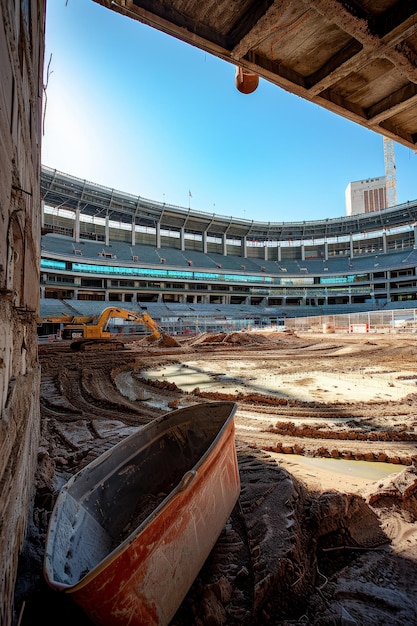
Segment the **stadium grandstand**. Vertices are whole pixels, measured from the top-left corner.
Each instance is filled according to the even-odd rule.
[[[42,212],[41,262],[40,272],[41,317],[65,315],[97,315],[108,306],[120,306],[137,311],[146,311],[164,327],[176,332],[264,326],[280,326],[292,319],[314,316],[348,315],[417,308],[417,200],[372,213],[304,222],[265,222],[222,216],[149,200],[95,184],[43,166],[41,173]]]

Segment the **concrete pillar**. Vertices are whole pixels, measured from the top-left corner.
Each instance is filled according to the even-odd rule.
[[[110,216],[106,215],[105,222],[105,245],[108,246],[109,246],[109,217]]]
[[[350,234],[350,258],[353,258],[354,252],[353,240],[353,236],[354,235]]]
[[[241,254],[243,258],[247,258],[247,240],[246,236],[243,236],[241,240]]]
[[[77,243],[80,241],[80,211],[79,207],[78,207],[75,212],[74,231],[74,238]]]
[[[132,223],[131,232],[131,245],[134,246],[135,246],[135,222],[133,219]]]
[[[184,227],[181,227],[180,232],[180,247],[181,251],[185,251],[185,231]]]
[[[301,260],[304,261],[305,261],[305,246],[302,242],[300,245],[301,253]]]
[[[156,227],[156,245],[157,249],[160,249],[161,247],[161,239],[160,224],[161,223],[157,222]]]
[[[328,244],[327,239],[324,243],[324,257],[327,262],[329,257],[328,254]]]
[[[227,237],[226,233],[222,235],[222,239],[223,255],[226,256],[227,256]]]
[[[207,231],[204,231],[202,234],[202,252],[205,254],[207,254]]]

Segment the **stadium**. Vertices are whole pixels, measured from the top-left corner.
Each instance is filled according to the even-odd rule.
[[[79,155],[91,146],[89,127],[103,128],[107,144],[116,147],[110,133],[125,104],[148,133],[135,147],[145,160],[150,146],[170,157],[165,142],[158,145],[139,105],[147,101],[144,79],[155,58],[164,66],[154,74],[171,109],[188,56],[186,48],[180,64],[136,29],[131,47],[118,47],[115,40],[135,21],[198,49],[201,62],[209,54],[236,67],[235,86],[241,94],[258,78],[415,152],[417,145],[417,4],[392,0],[343,3],[331,0],[297,2],[98,0],[47,4],[54,11],[63,9],[62,27],[54,27],[43,0],[0,1],[2,19],[0,194],[1,355],[0,574],[1,626],[24,626],[37,623],[88,626],[92,623],[67,594],[56,594],[46,583],[42,566],[50,517],[60,486],[133,432],[177,408],[220,401],[238,403],[235,422],[241,492],[237,506],[172,625],[213,624],[235,626],[295,623],[417,624],[417,560],[416,355],[416,323],[415,203],[390,203],[377,213],[315,221],[270,223],[258,198],[245,207],[244,218],[217,215],[203,205],[174,206],[133,195],[123,182],[117,191],[82,168],[75,173],[44,151],[54,91],[76,122],[77,134],[63,115],[57,115],[59,151],[65,158],[71,145]],[[128,337],[108,342],[109,349],[76,350],[59,338],[79,324],[101,340],[102,325],[89,322],[111,304],[128,319],[156,321],[160,339]],[[203,118],[189,97],[198,79],[211,92],[219,77],[195,72],[184,94],[200,125]],[[94,57],[107,80],[105,93],[95,88],[88,62]],[[53,41],[68,43],[60,72],[47,51]],[[204,491],[202,518],[212,513],[223,489]],[[281,106],[273,106],[271,122],[277,130],[287,124]],[[117,135],[121,154],[141,172],[136,156]],[[313,126],[333,144],[349,147],[326,126]],[[80,78],[85,74],[94,109],[87,110]],[[179,489],[202,483],[193,472],[186,472]],[[242,141],[255,118],[247,115],[237,128]],[[245,152],[245,162],[267,164],[266,155]],[[186,390],[167,378],[172,369],[187,380]],[[304,134],[300,142],[289,141],[310,155],[313,145]],[[192,507],[183,518],[172,516],[175,539]],[[125,508],[115,492],[111,514]],[[321,199],[331,176],[319,176]],[[296,131],[310,122],[304,115],[297,114]],[[93,44],[97,32],[103,34],[104,52]],[[274,332],[297,324],[304,325],[301,332]],[[378,465],[378,475],[356,475],[363,465],[372,472]],[[111,90],[117,102],[106,111],[104,106]],[[250,328],[260,332],[198,332]],[[160,165],[153,169],[157,181],[165,184]],[[355,334],[379,326],[373,337]],[[356,465],[338,473],[334,463]],[[131,569],[126,563],[120,582],[128,579]],[[161,115],[148,101],[156,125]],[[65,95],[50,76],[65,82]],[[260,179],[252,188],[255,194],[265,186]],[[335,326],[350,332],[327,335]],[[110,150],[110,168],[117,159],[116,150]],[[101,11],[87,20],[85,9]],[[112,22],[103,31],[103,12]],[[289,142],[271,143],[280,152]],[[113,332],[147,332],[114,327]],[[95,547],[98,537],[94,530],[88,536]],[[154,616],[159,597],[146,613]],[[42,158],[60,171],[42,167]],[[310,217],[310,202],[300,207]],[[129,96],[132,85],[142,97]],[[221,120],[211,105],[216,126]]]
[[[43,336],[58,331],[59,325],[49,320],[60,315],[97,315],[105,308],[113,305],[137,311],[146,311],[167,331],[177,333],[250,328],[310,325],[312,317],[315,323],[349,329],[364,324],[366,329],[414,326],[417,303],[417,200],[371,213],[304,222],[264,222],[223,216],[154,201],[98,185],[43,166],[41,174],[42,213],[41,266],[41,318],[38,333]]]

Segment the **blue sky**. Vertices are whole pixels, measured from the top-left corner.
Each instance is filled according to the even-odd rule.
[[[262,79],[257,90],[251,95],[240,94],[234,86],[234,66],[180,41],[105,8],[90,0],[48,0],[47,8],[45,67],[46,105],[41,163],[74,176],[149,199],[216,214],[268,222],[312,220],[345,215],[345,188],[351,182],[384,175],[383,137],[283,90]],[[398,203],[417,199],[417,155],[411,150],[395,143]]]

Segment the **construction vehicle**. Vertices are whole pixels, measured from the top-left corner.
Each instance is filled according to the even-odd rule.
[[[99,349],[103,349],[112,350],[124,348],[124,343],[108,330],[108,326],[111,319],[117,318],[132,322],[143,323],[151,332],[151,339],[156,340],[160,338],[161,334],[156,323],[148,313],[137,313],[116,307],[107,307],[93,323],[64,324],[62,331],[62,340],[72,340],[71,347],[72,350],[80,351]]]

